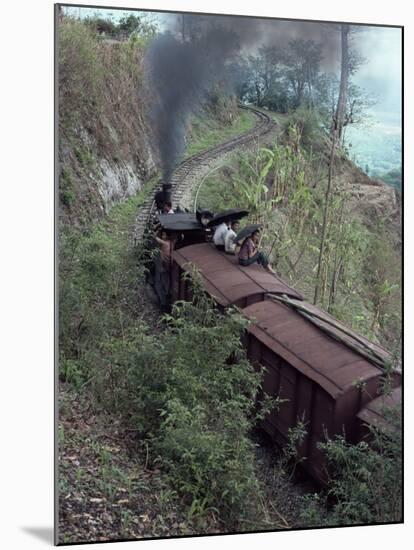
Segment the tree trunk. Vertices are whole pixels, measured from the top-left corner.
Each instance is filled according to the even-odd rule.
[[[338,143],[339,143],[341,138],[343,127],[345,111],[347,90],[348,84],[349,62],[348,39],[349,29],[349,25],[341,25],[341,49],[342,53],[341,68],[341,75],[340,88],[336,113],[336,127]]]
[[[335,302],[338,281],[340,273],[342,268],[343,258],[342,254],[343,246],[342,237],[343,239],[343,216],[344,210],[345,200],[343,200],[341,206],[338,229],[338,237],[335,244],[335,252],[332,279],[329,298],[328,305],[328,313],[332,313],[332,308]]]
[[[320,288],[321,269],[324,253],[326,237],[327,223],[333,176],[333,171],[336,147],[340,140],[343,123],[344,113],[346,101],[346,94],[348,79],[349,60],[348,45],[348,41],[349,25],[341,25],[341,77],[339,94],[336,112],[333,125],[331,139],[331,146],[327,186],[325,196],[325,201],[321,240],[318,263],[318,267],[314,297],[314,304],[316,304],[319,298]]]

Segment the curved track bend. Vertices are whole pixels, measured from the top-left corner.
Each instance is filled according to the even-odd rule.
[[[253,113],[257,119],[256,125],[251,129],[225,142],[187,158],[180,163],[175,170],[171,178],[173,204],[192,209],[191,200],[193,189],[208,172],[224,163],[226,157],[239,148],[248,148],[266,137],[275,129],[276,125],[266,113],[250,107],[242,107]],[[155,205],[153,199],[156,188],[140,208],[134,226],[133,235],[134,243],[137,244],[141,239],[146,225],[153,212]]]

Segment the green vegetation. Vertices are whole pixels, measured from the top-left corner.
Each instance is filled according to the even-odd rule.
[[[95,29],[80,21],[66,17],[59,25],[59,124],[64,136],[68,135],[79,139],[79,128],[82,124],[90,132],[104,131],[104,121],[102,117],[112,120],[120,111],[122,105],[129,105],[131,114],[136,112],[141,102],[131,102],[131,97],[137,97],[143,90],[142,65],[146,42],[134,34],[128,40],[114,44],[108,44],[98,38]],[[77,148],[85,147],[81,141]]]
[[[137,208],[143,201],[155,182],[153,179],[140,194],[113,208],[109,216],[87,230],[81,230],[66,225],[61,227],[59,278],[60,287],[59,300],[59,339],[61,355],[60,370],[63,379],[74,383],[79,387],[91,378],[91,368],[98,343],[106,336],[119,335],[128,326],[137,306],[134,302],[137,291],[137,268],[135,255],[129,245],[130,229],[135,217]]]
[[[139,16],[130,14],[124,16],[117,22],[110,18],[102,18],[97,15],[86,18],[85,22],[94,32],[99,34],[102,38],[110,38],[120,40],[124,40],[133,37],[149,39],[157,32],[157,24],[147,15],[141,15]]]
[[[319,494],[304,496],[306,505],[301,514],[302,521],[311,526],[326,526],[385,523],[402,521],[403,488],[402,481],[402,435],[400,411],[394,409],[386,408],[382,411],[394,428],[386,433],[372,425],[369,430],[369,444],[363,441],[355,445],[347,443],[342,435],[319,445],[327,458],[330,478],[327,490]],[[323,509],[329,509],[328,514],[320,515]]]
[[[305,148],[308,137],[318,135],[314,125],[298,113],[287,120],[285,138],[271,149],[263,148],[249,155],[234,156],[229,165],[214,173],[206,179],[198,194],[198,206],[218,210],[244,205],[250,212],[249,221],[262,223],[264,227],[262,245],[283,278],[291,281],[309,300],[313,297],[322,223],[323,186],[327,175],[323,172],[322,154],[321,138],[314,140],[311,150]],[[399,250],[394,247],[391,234],[380,220],[371,219],[370,229],[352,210],[353,200],[343,188],[336,188],[330,203],[326,245],[322,264],[320,305],[338,318],[373,340],[378,340],[398,354],[401,326]]]
[[[151,464],[161,466],[188,510],[188,516],[195,521],[210,521],[217,513],[229,530],[256,514],[260,490],[254,471],[254,447],[248,438],[249,431],[270,404],[266,399],[259,413],[255,408],[255,396],[260,387],[260,377],[246,360],[240,342],[240,335],[245,323],[238,313],[230,311],[221,316],[202,292],[196,292],[196,303],[178,303],[170,316],[165,316],[161,324],[150,328],[143,318],[146,312],[140,310],[140,297],[143,288],[142,271],[137,270],[137,257],[128,244],[128,230],[137,207],[144,198],[142,194],[114,208],[108,217],[85,233],[64,228],[60,244],[60,378],[82,394],[86,392],[93,398],[94,406],[111,414],[120,414],[126,426],[137,433],[150,449]],[[115,498],[118,477],[112,479],[111,468],[103,474],[101,490],[109,500]]]
[[[330,466],[329,492],[294,499],[294,514],[287,521],[274,506],[282,501],[300,463],[296,450],[305,433],[305,425],[297,423],[281,456],[275,457],[272,466],[277,495],[270,494],[268,484],[261,479],[251,431],[259,418],[279,401],[266,398],[259,409],[255,403],[262,377],[248,362],[239,340],[246,323],[236,310],[220,314],[194,284],[194,303],[179,303],[161,320],[144,296],[142,255],[128,241],[137,209],[156,183],[155,175],[138,195],[115,207],[98,223],[91,224],[88,202],[99,202],[96,179],[101,158],[142,163],[149,130],[144,119],[149,95],[143,84],[143,60],[146,46],[156,30],[151,22],[134,15],[116,22],[95,18],[82,22],[66,17],[60,22],[59,67],[61,167],[59,190],[61,205],[81,224],[62,224],[60,236],[59,291],[60,382],[73,401],[62,399],[59,442],[64,451],[59,481],[62,507],[72,494],[78,503],[88,495],[97,515],[120,537],[150,536],[396,521],[401,517],[401,429],[386,435],[372,431],[373,444],[352,446],[339,437],[322,445]],[[211,175],[200,190],[199,205],[217,209],[244,206],[250,210],[250,219],[264,224],[262,245],[283,277],[310,299],[315,285],[324,201],[326,137],[335,85],[320,74],[320,51],[310,42],[295,40],[282,59],[273,51],[259,51],[260,57],[247,60],[251,70],[238,96],[279,112],[269,114],[285,124],[281,142],[251,154],[235,155],[227,166]],[[389,230],[374,217],[369,228],[355,213],[355,200],[338,186],[333,191],[329,206],[326,244],[322,259],[320,305],[362,333],[387,345],[398,357],[400,338],[400,257]],[[188,128],[187,156],[194,155],[253,127],[255,119],[248,111],[238,111],[235,98],[226,98],[219,88],[214,88],[204,109],[192,118]],[[73,416],[84,434],[69,433]],[[85,429],[84,415],[91,415],[98,425]],[[121,461],[112,439],[123,445]],[[291,66],[307,57],[294,74]],[[75,523],[68,505],[67,524]],[[82,510],[85,530],[90,529],[89,521]],[[389,173],[390,180],[397,182],[397,173]],[[143,167],[144,182],[151,176]],[[78,402],[83,402],[83,411],[77,411]]]
[[[245,132],[254,127],[256,120],[253,114],[245,110],[238,113],[235,109],[233,119],[228,121],[224,126],[222,121],[207,114],[203,113],[193,119],[191,123],[191,140],[186,150],[186,157],[194,155],[230,139],[241,133]]]
[[[189,505],[189,515],[200,517],[216,511],[228,527],[235,526],[251,511],[253,498],[259,487],[255,479],[253,463],[253,445],[246,436],[258,417],[253,413],[256,393],[259,387],[260,377],[245,359],[239,339],[244,323],[238,314],[231,312],[221,316],[213,308],[213,304],[200,293],[196,293],[196,303],[182,303],[175,306],[171,315],[164,317],[165,327],[161,334],[151,335],[147,326],[137,326],[122,340],[107,342],[104,355],[96,368],[101,371],[104,363],[113,365],[112,369],[101,376],[101,401],[106,402],[109,410],[120,410],[142,438],[146,438],[159,464],[168,471],[172,484]],[[229,356],[234,358],[230,365]]]

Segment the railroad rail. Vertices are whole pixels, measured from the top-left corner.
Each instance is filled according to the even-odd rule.
[[[216,165],[221,161],[224,161],[228,155],[238,148],[249,146],[257,140],[266,137],[271,131],[275,129],[276,125],[267,114],[251,107],[241,106],[242,109],[250,110],[257,118],[257,123],[253,128],[227,141],[196,154],[182,161],[177,167],[173,173],[171,180],[172,188],[172,198],[175,204],[179,204],[184,207],[191,207],[191,193],[196,182],[206,174]],[[135,247],[141,241],[145,228],[154,212],[155,204],[153,197],[156,191],[162,187],[157,188],[152,193],[140,208],[134,225],[133,238]]]

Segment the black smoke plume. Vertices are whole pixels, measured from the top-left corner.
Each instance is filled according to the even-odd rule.
[[[323,65],[327,68],[333,67],[339,58],[339,34],[332,25],[309,22],[261,19],[232,16],[210,16],[190,14],[179,14],[176,18],[170,30],[156,38],[149,48],[147,56],[147,74],[149,81],[149,88],[153,94],[151,116],[156,142],[162,164],[164,181],[168,182],[178,160],[184,151],[185,145],[185,131],[189,115],[201,106],[214,82],[226,80],[226,63],[242,50],[246,52],[252,52],[260,46],[271,46],[281,49],[288,47],[290,41],[296,38],[314,41],[321,44],[324,57]]]
[[[189,41],[181,41],[169,32],[161,35],[151,44],[147,58],[147,68],[151,90],[154,94],[151,118],[162,164],[164,180],[168,181],[178,159],[185,150],[185,130],[189,115],[201,106],[211,88],[212,83],[223,78],[227,59],[238,50],[238,40],[235,34],[219,28],[210,28],[196,39]]]

